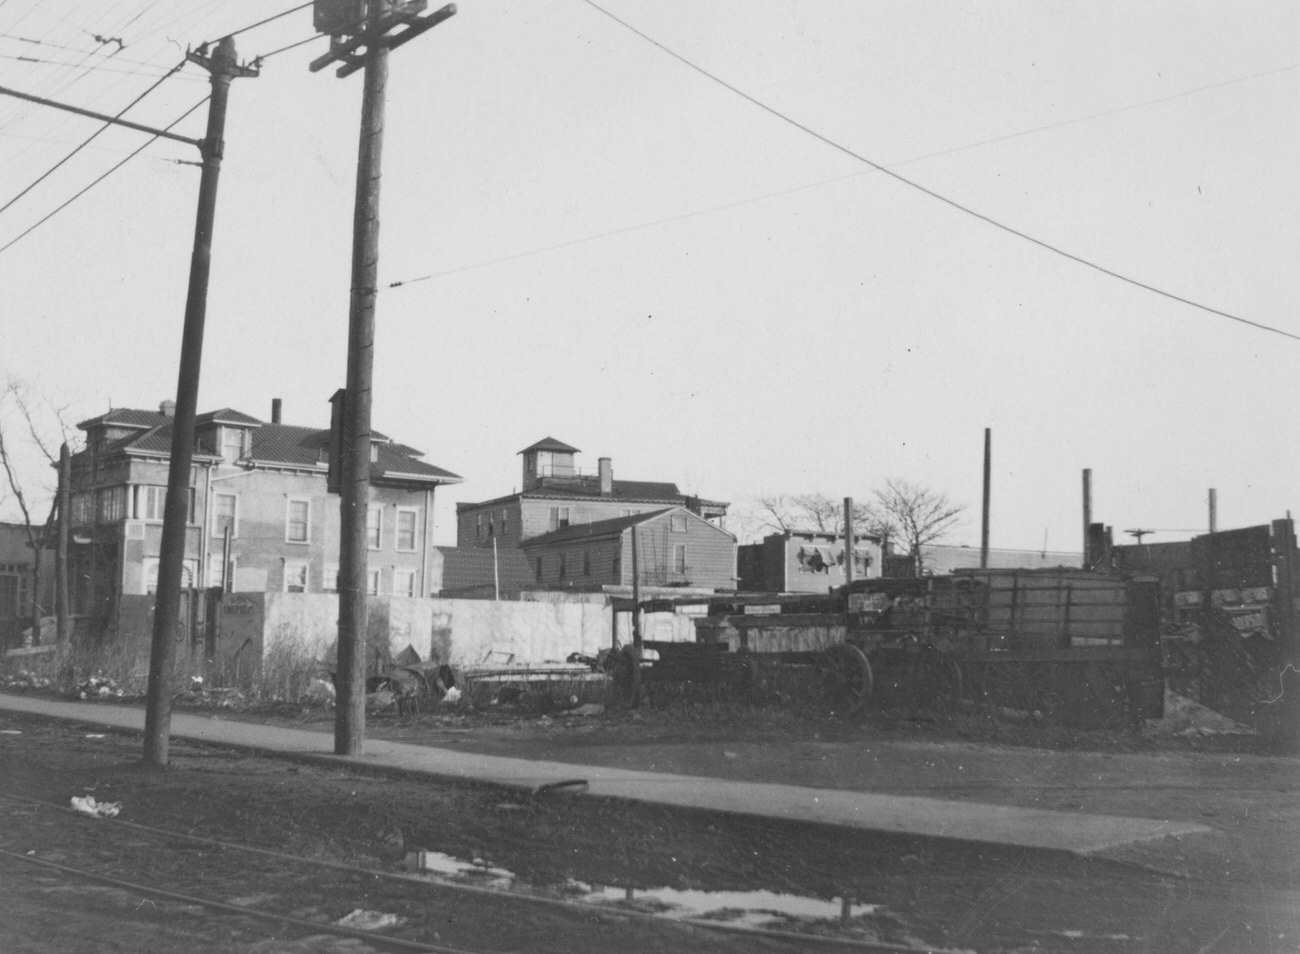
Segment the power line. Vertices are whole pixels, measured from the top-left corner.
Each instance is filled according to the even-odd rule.
[[[136,156],[160,137],[156,135],[151,137],[124,158],[56,208],[6,244],[0,247],[1,254],[88,192],[93,188]],[[169,131],[207,102],[210,97],[204,97],[169,125],[162,130]]]
[[[1162,297],[1228,320],[1299,341],[1300,335],[1215,308],[1123,274],[1032,235],[976,210],[900,174],[876,162],[783,113],[691,61],[591,0],[581,0],[586,4],[689,68],[769,114],[828,146],[913,189],[1004,232],[1107,276]]]
[[[225,36],[233,37],[241,34],[299,11],[314,6],[313,2],[306,2],[299,5],[272,16],[266,18],[235,31],[225,34]]]
[[[72,158],[112,125],[106,121],[101,127],[1,207],[1,214],[31,191],[37,185]],[[114,116],[116,120],[156,89],[168,78],[182,68],[186,61],[182,60]]]

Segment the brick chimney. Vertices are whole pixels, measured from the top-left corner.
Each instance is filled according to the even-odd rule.
[[[168,418],[174,418],[175,414],[176,404],[174,400],[163,400],[159,406],[159,413]]]
[[[277,425],[281,424],[282,398],[273,398],[271,408],[271,423]]]
[[[610,458],[601,456],[598,460],[599,488],[601,496],[608,496],[612,494],[612,486],[613,482],[612,471],[612,463]]]

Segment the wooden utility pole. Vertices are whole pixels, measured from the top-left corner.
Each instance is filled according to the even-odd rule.
[[[1082,474],[1083,544],[1084,569],[1092,569],[1096,561],[1100,558],[1100,554],[1092,552],[1093,548],[1091,544],[1092,505],[1091,482],[1091,469],[1083,469]]]
[[[67,647],[70,642],[70,604],[68,562],[71,493],[70,489],[71,475],[70,448],[64,441],[60,448],[57,507],[58,515],[55,568],[57,641],[61,649]]]
[[[167,491],[165,501],[147,695],[144,754],[144,763],[162,769],[168,762],[173,667],[190,506],[190,492],[195,423],[218,181],[224,145],[223,139],[229,88],[232,78],[257,76],[256,68],[238,65],[233,37],[224,37],[210,56],[204,47],[187,53],[187,59],[207,69],[212,76],[206,137],[198,144],[203,159],[183,331],[176,403],[173,420]]]
[[[981,544],[980,567],[984,569],[988,568],[989,562],[991,475],[991,428],[984,429],[983,486]]]
[[[846,588],[852,583],[854,579],[855,533],[853,514],[853,501],[851,497],[846,497],[843,501],[844,514],[845,542],[844,556],[845,560],[845,568],[844,572]]]
[[[420,18],[426,0],[402,3],[371,0],[368,13],[358,23],[353,16],[366,10],[363,5],[316,0],[316,28],[333,34],[330,52],[309,64],[313,73],[334,62],[343,62],[335,74],[342,77],[364,70],[362,110],[355,195],[346,383],[341,444],[339,608],[336,679],[335,754],[360,755],[363,747],[365,720],[365,678],[368,580],[367,525],[370,492],[371,426],[375,317],[377,291],[380,183],[388,52],[456,13],[454,4]]]

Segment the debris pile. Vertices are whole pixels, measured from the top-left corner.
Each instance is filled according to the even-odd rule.
[[[73,697],[82,700],[121,698],[124,694],[123,690],[110,678],[102,674],[97,673],[75,686],[70,693]]]
[[[49,689],[52,685],[52,680],[27,670],[21,670],[7,677],[4,684],[4,688],[21,690],[42,689]]]

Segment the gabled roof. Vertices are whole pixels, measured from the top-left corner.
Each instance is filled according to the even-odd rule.
[[[682,508],[671,507],[665,509],[581,524],[572,525],[522,540],[520,546],[525,549],[535,546],[577,541],[603,539],[619,536],[632,526],[644,524],[673,511],[680,510],[684,513],[689,513]]]
[[[551,437],[547,437],[531,445],[517,453],[522,454],[532,451],[545,451],[567,453],[580,453],[579,449],[566,444]]]

